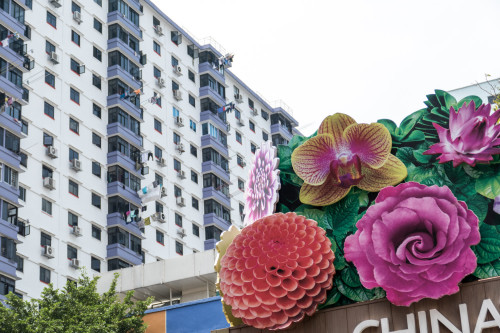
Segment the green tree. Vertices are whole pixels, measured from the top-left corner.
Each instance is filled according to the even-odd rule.
[[[0,333],[104,333],[140,333],[145,332],[146,326],[142,319],[147,306],[152,302],[152,298],[136,302],[132,301],[133,291],[128,292],[121,302],[116,293],[117,273],[108,291],[101,295],[97,292],[97,277],[90,279],[84,272],[76,284],[69,281],[62,290],[57,290],[50,284],[42,293],[40,299],[24,300],[11,293],[7,295],[6,306],[0,304]]]

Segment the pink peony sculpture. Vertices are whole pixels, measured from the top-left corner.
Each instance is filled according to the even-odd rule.
[[[433,124],[439,135],[440,142],[433,145],[424,154],[430,155],[435,154],[441,154],[438,158],[440,163],[444,163],[452,160],[454,168],[464,162],[474,167],[478,163],[487,163],[493,159],[492,155],[500,154],[500,148],[494,148],[500,144],[500,124],[498,124],[500,117],[500,109],[490,115],[491,106],[489,104],[481,105],[476,111],[474,102],[472,100],[468,105],[464,104],[456,113],[452,106],[450,110],[449,129],[446,129],[437,124]]]
[[[301,320],[306,314],[310,316],[316,311],[317,305],[325,301],[327,292],[332,286],[335,270],[333,265],[334,255],[331,249],[331,244],[323,229],[317,226],[317,222],[292,213],[277,213],[258,220],[246,227],[234,239],[222,258],[220,264],[220,289],[223,295],[223,302],[231,307],[232,315],[243,320],[245,324],[261,329],[284,329],[293,323]]]
[[[278,200],[278,193],[280,186],[279,170],[277,170],[279,163],[279,158],[277,158],[277,151],[270,141],[265,141],[256,152],[253,164],[249,172],[247,186],[245,192],[246,203],[245,208],[245,216],[244,225],[248,225],[259,219],[274,213],[275,206]]]
[[[353,262],[359,273],[362,284],[367,288],[382,287],[386,292],[388,300],[396,305],[407,306],[424,298],[436,299],[459,291],[458,284],[465,276],[474,272],[478,261],[470,246],[480,243],[480,236],[478,226],[478,219],[465,203],[456,199],[448,187],[427,186],[412,182],[381,190],[376,200],[376,204],[370,207],[362,219],[357,222],[357,233],[346,238],[344,249],[346,260]]]

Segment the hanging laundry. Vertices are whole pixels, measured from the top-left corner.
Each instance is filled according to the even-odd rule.
[[[147,210],[147,206],[143,206],[141,209],[142,212],[145,212]]]
[[[9,97],[7,100],[7,105],[10,106],[13,104],[13,97]]]
[[[143,229],[145,226],[145,221],[141,219],[142,220],[137,221],[137,225],[139,229]]]
[[[7,38],[1,41],[0,42],[0,46],[7,47],[9,46],[9,38]]]
[[[144,219],[144,224],[146,225],[150,225],[151,223],[151,218],[150,217],[146,217],[148,218]]]
[[[151,158],[151,160],[154,160],[153,154],[152,152],[148,150],[148,151],[141,152],[141,163],[145,163],[148,162],[149,158]]]
[[[133,91],[134,94],[136,95],[140,95],[141,93],[141,88],[138,89]]]
[[[218,113],[226,112],[230,112],[235,108],[235,104],[232,102],[230,103],[218,108]]]
[[[156,200],[161,199],[162,187],[161,185],[155,187],[152,183],[151,185],[143,187],[142,189],[137,192],[142,201],[142,204]]]

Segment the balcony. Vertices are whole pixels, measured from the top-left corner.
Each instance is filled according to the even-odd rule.
[[[107,24],[109,25],[118,22],[128,31],[134,35],[138,39],[142,40],[142,32],[140,28],[131,22],[131,21],[118,11],[114,11],[107,14]]]
[[[17,240],[17,235],[19,230],[17,226],[6,221],[1,218],[0,219],[0,234],[4,235],[9,238]]]
[[[215,239],[204,240],[204,249],[205,251],[214,249],[216,247],[216,243],[219,242]]]
[[[0,124],[5,128],[11,132],[15,134],[20,134],[21,136],[21,130],[22,126],[21,122],[16,119],[10,115],[9,115],[7,111],[5,112],[1,112],[0,115]]]
[[[278,123],[276,124],[271,125],[271,134],[279,134],[289,141],[292,139],[293,135],[293,134],[289,132],[288,128]]]
[[[137,206],[141,206],[141,200],[138,195],[137,192],[126,186],[122,183],[117,181],[116,182],[112,182],[107,184],[107,194],[108,196],[117,194],[123,197],[128,201]]]
[[[203,188],[203,199],[208,199],[213,198],[218,201],[222,204],[228,207],[231,207],[230,198],[223,193],[222,191],[218,190],[213,187],[205,187],[207,188]]]
[[[2,256],[0,256],[0,272],[4,273],[10,276],[14,277],[16,276],[16,272],[17,264],[15,261],[8,259]]]
[[[224,157],[228,158],[228,148],[221,143],[220,141],[208,134],[201,136],[201,147],[203,148],[211,146],[212,147],[217,150],[220,154],[224,155]]]
[[[10,81],[5,77],[0,75],[0,90],[2,90],[7,94],[5,95],[11,96],[17,101],[22,104],[25,105],[28,103],[24,102],[24,104],[22,99],[23,95],[23,88],[16,85]]]
[[[220,70],[214,69],[212,64],[208,62],[204,62],[199,64],[199,74],[209,73],[220,82],[225,83],[225,76],[218,71]]]
[[[125,0],[126,3],[134,10],[140,15],[142,15],[141,6],[138,0]]]
[[[18,170],[20,169],[20,160],[21,160],[19,155],[2,146],[0,146],[0,160],[14,168]],[[16,201],[14,202],[17,202],[17,198]]]
[[[114,106],[119,106],[136,118],[141,120],[143,119],[142,114],[142,110],[128,99],[121,99],[119,94],[115,94],[107,97],[107,104],[108,108]]]
[[[226,221],[222,218],[218,216],[214,213],[210,213],[208,214],[204,214],[204,226],[211,225],[216,225],[219,229],[223,230],[227,230],[231,225],[231,223]]]
[[[117,257],[130,263],[133,265],[138,265],[142,264],[142,255],[138,254],[130,249],[120,244],[109,244],[111,245],[107,245],[107,259],[113,258]]]
[[[124,126],[120,123],[116,122],[117,123],[112,123],[107,125],[107,135],[110,136],[117,134],[118,134],[126,140],[136,146],[141,146],[141,141],[140,137],[129,129]]]
[[[212,161],[207,161],[202,163],[202,173],[212,172],[220,178],[229,184],[230,180],[229,171],[226,171],[221,167]]]
[[[107,72],[108,77],[107,80],[109,80],[113,78],[118,77],[134,90],[138,89],[142,86],[141,85],[140,79],[138,79],[133,76],[128,71],[124,70],[121,66],[117,65],[113,65],[113,66],[108,67]]]
[[[115,226],[121,226],[127,231],[132,234],[141,239],[144,239],[145,237],[141,235],[141,231],[140,230],[135,222],[127,224],[125,220],[122,218],[121,214],[117,212],[118,213],[112,213],[107,215],[107,227],[109,228]]]
[[[213,123],[227,133],[227,129],[228,125],[216,114],[208,110],[206,111],[202,111],[200,114],[200,122],[203,122],[209,120],[213,122]]]
[[[25,30],[25,25],[21,23],[13,17],[7,12],[2,9],[0,9],[0,21],[5,27],[11,31],[15,32],[19,32],[21,35]]]
[[[18,202],[19,193],[19,189],[18,187],[14,187],[9,184],[5,182],[1,181],[0,184],[0,193],[1,197],[15,204],[19,203]]]
[[[220,105],[224,105],[226,104],[226,100],[215,91],[208,86],[203,86],[205,87],[200,87],[199,91],[200,93],[200,98],[207,96],[208,96],[213,99],[216,103]]]
[[[118,38],[112,38],[107,41],[108,46],[107,49],[108,52],[118,49],[126,56],[134,62],[139,66],[143,66],[140,63],[140,54],[132,49],[129,45],[120,39]]]
[[[25,72],[29,71],[24,67],[24,62],[25,60],[24,55],[26,47],[25,43],[22,47],[18,44],[16,44],[17,42],[12,43],[9,47],[0,47],[0,56],[19,69],[24,72]],[[12,48],[20,48],[17,52]],[[17,47],[14,45],[18,45]]]
[[[119,164],[130,172],[131,172],[136,176],[142,179],[144,179],[145,178],[141,175],[140,170],[136,170],[136,163],[130,159],[130,157],[118,151],[114,151],[107,154],[107,165]]]

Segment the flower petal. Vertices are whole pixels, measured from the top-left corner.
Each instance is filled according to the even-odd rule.
[[[356,121],[348,115],[340,113],[336,113],[336,114],[326,117],[321,124],[318,130],[318,134],[328,134],[334,137],[334,142],[343,142],[342,135],[345,129],[349,126],[356,123]]]
[[[366,164],[375,169],[382,167],[390,154],[392,146],[392,139],[389,131],[382,124],[376,123],[370,124],[353,124],[346,128],[343,135],[350,148],[351,153],[357,155],[360,159],[362,163]]]
[[[380,169],[373,169],[362,165],[362,173],[363,177],[361,181],[357,186],[361,189],[371,192],[377,192],[386,187],[398,184],[407,177],[407,170],[405,165],[394,155],[390,154],[385,164]]]
[[[330,162],[334,159],[335,153],[333,146],[333,136],[326,134],[320,134],[308,140],[294,150],[291,157],[292,166],[296,174],[308,184],[315,185],[319,185],[325,182],[330,171]]]
[[[302,203],[317,206],[327,206],[336,202],[340,200],[348,194],[350,188],[344,188],[340,187],[333,177],[328,177],[327,181],[323,184],[318,186],[314,186],[304,183],[301,188],[299,198]]]

